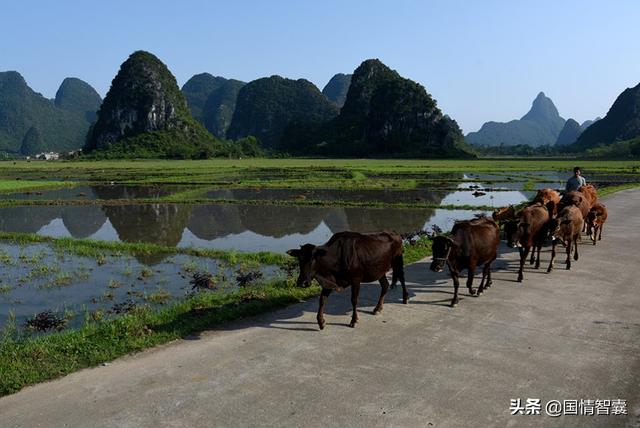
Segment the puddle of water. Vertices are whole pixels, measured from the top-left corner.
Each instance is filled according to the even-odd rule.
[[[114,309],[114,305],[129,302],[159,306],[174,299],[183,297],[193,289],[189,282],[194,272],[206,272],[218,278],[220,292],[236,288],[235,280],[238,270],[246,271],[249,267],[230,265],[211,259],[184,255],[171,255],[161,262],[148,266],[145,262],[130,256],[107,256],[105,262],[99,265],[95,259],[59,253],[46,244],[18,245],[0,241],[0,266],[2,270],[0,281],[0,329],[8,321],[10,311],[15,315],[18,326],[22,326],[25,320],[44,310],[51,310],[58,314],[66,312],[75,314],[68,325],[72,327],[80,326],[89,312],[101,311],[105,317]],[[284,278],[286,274],[276,266],[261,266],[264,279]]]
[[[495,207],[502,207],[508,205],[517,204],[529,200],[536,192],[514,190],[509,189],[518,188],[516,183],[511,183],[507,182],[504,186],[500,186],[501,183],[493,183],[490,185],[485,185],[480,182],[468,181],[457,185],[460,190],[447,194],[441,201],[441,205],[485,205]]]
[[[389,230],[405,233],[421,229],[430,229],[431,224],[435,224],[444,230],[449,230],[456,218],[471,218],[476,212],[470,210],[359,208],[224,204],[211,205],[156,204],[97,206],[46,206],[8,207],[0,208],[0,230],[10,232],[27,232],[56,237],[68,237],[130,242],[148,242],[171,247],[195,246],[252,252],[259,251],[269,251],[282,252],[306,242],[323,243],[335,232],[347,230],[366,232]]]

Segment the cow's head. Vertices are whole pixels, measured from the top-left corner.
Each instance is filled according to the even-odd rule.
[[[507,243],[509,247],[514,248],[518,245],[520,238],[520,224],[519,220],[515,219],[516,220],[511,220],[504,222],[504,232],[506,237]]]
[[[430,269],[435,272],[442,272],[452,250],[452,249],[458,245],[449,237],[445,236],[436,236],[432,238],[432,262],[430,266]]]
[[[549,221],[548,226],[548,236],[553,240],[555,240],[561,237],[560,228],[560,226],[561,222],[559,218],[553,218]]]
[[[287,254],[298,259],[300,273],[296,283],[298,287],[304,286],[305,287],[309,287],[316,273],[314,270],[314,257],[317,257],[323,250],[316,251],[317,247],[311,244],[304,244],[298,249],[292,249],[287,251]]]
[[[588,214],[586,220],[587,228],[587,232],[590,237],[595,240],[595,227],[597,224],[597,217],[598,219],[597,211],[593,210],[591,210]]]

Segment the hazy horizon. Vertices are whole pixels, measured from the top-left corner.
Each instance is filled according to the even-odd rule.
[[[64,77],[77,77],[89,83],[104,97],[121,63],[136,49],[148,50],[164,61],[182,86],[192,75],[204,72],[246,81],[275,74],[290,78],[306,78],[321,89],[335,73],[350,73],[366,58],[378,58],[401,75],[421,83],[434,97],[444,112],[457,120],[465,133],[478,130],[485,121],[508,121],[523,116],[540,90],[553,100],[561,115],[581,122],[604,115],[622,90],[640,83],[640,60],[635,53],[640,30],[635,21],[640,14],[640,3],[629,0],[608,4],[593,1],[537,2],[527,5],[495,0],[478,4],[399,1],[391,6],[380,1],[340,3],[334,0],[313,5],[281,0],[276,5],[253,1],[239,1],[232,4],[196,1],[180,6],[167,1],[99,4],[86,5],[74,0],[58,4],[27,1],[3,5],[4,24],[0,71],[16,70],[22,74],[31,88],[52,99]]]

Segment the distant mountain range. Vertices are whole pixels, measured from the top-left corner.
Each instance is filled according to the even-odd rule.
[[[237,96],[240,89],[247,83],[236,80],[212,75],[208,73],[203,73],[192,76],[183,86],[182,90],[187,102],[193,117],[204,125],[211,134],[220,139],[224,139],[235,110]]]
[[[510,146],[527,145],[533,147],[548,145],[566,146],[572,144],[584,130],[600,118],[586,121],[581,125],[573,119],[566,120],[561,117],[552,100],[546,96],[544,92],[540,92],[533,101],[531,108],[521,119],[507,122],[495,122],[491,121],[484,124],[479,131],[467,134],[466,141],[472,145],[481,146]]]
[[[442,157],[474,157],[473,151],[465,143],[461,131],[456,122],[441,112],[435,101],[421,85],[403,77],[376,59],[370,59],[363,62],[353,73],[344,105],[336,117],[324,123],[292,123],[287,129],[281,143],[281,149],[290,153],[308,154],[330,156],[360,156],[437,158]]]
[[[324,96],[315,85],[304,79],[292,80],[277,76],[272,76],[252,81],[243,87],[238,94],[235,112],[227,133],[229,138],[234,139],[252,135],[258,138],[262,143],[264,147],[278,150],[285,128],[290,124],[295,122],[310,123],[322,123],[331,119],[338,115],[339,109]]]
[[[217,141],[201,124],[194,119],[189,111],[185,97],[179,89],[175,78],[164,64],[153,54],[143,51],[136,51],[122,64],[97,114],[97,118],[88,135],[84,148],[85,152],[112,158],[128,157],[149,158],[204,158],[214,156],[219,148]]]
[[[604,145],[611,145],[621,141],[625,141],[640,137],[640,83],[632,88],[628,88],[619,95],[604,118],[594,123],[586,129],[577,139],[574,143],[566,148],[571,151],[583,151]]]
[[[15,71],[0,72],[0,151],[17,154],[31,155],[44,151],[69,151],[82,147],[89,127],[101,102],[99,94],[88,84],[77,78],[68,78],[63,81],[57,92],[55,100],[51,100],[32,90],[21,75]]]
[[[136,51],[123,63],[104,101],[89,84],[77,78],[65,78],[52,101],[32,90],[17,71],[0,72],[0,153],[31,155],[45,151],[69,151],[83,147],[86,152],[108,157],[145,157],[198,158],[216,156],[254,155],[261,152],[260,144],[271,153],[283,152],[294,155],[385,157],[474,157],[473,146],[501,148],[505,146],[531,147],[548,146],[574,153],[619,143],[640,137],[640,85],[626,90],[619,96],[605,117],[579,123],[573,119],[562,119],[552,100],[541,91],[533,101],[530,110],[519,119],[508,122],[487,122],[477,131],[463,136],[456,122],[441,111],[432,97],[420,84],[405,78],[376,59],[365,60],[352,74],[337,73],[321,90],[305,79],[292,80],[276,75],[255,80],[249,83],[205,73],[196,74],[179,89],[175,78],[164,64],[150,52]],[[622,146],[615,153],[627,153],[631,149]]]
[[[486,122],[479,131],[467,134],[466,140],[469,144],[490,146],[503,145],[528,145],[533,147],[554,144],[560,133],[566,121],[561,117],[551,99],[547,97],[541,91],[534,100],[530,110],[520,119],[504,123],[500,122]]]

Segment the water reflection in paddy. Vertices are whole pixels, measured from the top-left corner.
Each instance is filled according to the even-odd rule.
[[[0,208],[0,230],[10,232],[27,232],[56,237],[68,237],[130,242],[147,242],[168,246],[194,246],[245,251],[268,251],[283,252],[304,242],[321,243],[327,240],[333,233],[345,230],[368,232],[386,229],[404,233],[422,229],[430,229],[434,224],[445,230],[450,229],[456,219],[472,218],[477,212],[469,210],[417,209],[399,208],[356,208],[229,204],[195,205],[171,204],[143,204],[107,206],[92,205],[80,206],[36,206]]]

